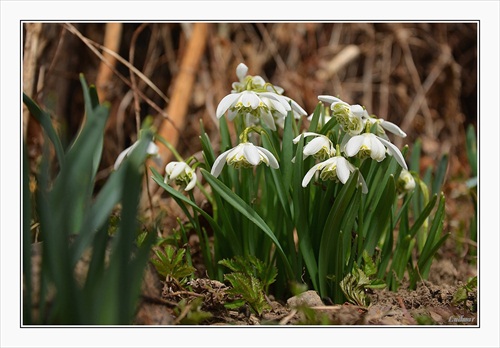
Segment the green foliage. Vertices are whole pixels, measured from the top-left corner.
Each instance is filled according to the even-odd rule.
[[[28,314],[33,308],[25,308],[24,324],[130,324],[135,312],[144,268],[148,260],[149,248],[155,236],[151,233],[143,239],[140,247],[136,245],[137,231],[137,212],[141,188],[143,165],[146,158],[146,149],[153,136],[147,124],[143,129],[140,141],[119,169],[112,174],[96,196],[94,190],[95,178],[102,152],[104,129],[108,115],[109,105],[100,105],[94,87],[88,87],[82,75],[81,80],[84,96],[86,117],[78,135],[64,153],[60,141],[51,124],[49,115],[43,111],[27,96],[23,98],[30,111],[39,122],[56,150],[60,170],[54,177],[51,172],[49,151],[47,145],[42,159],[38,183],[36,212],[40,220],[40,233],[43,239],[40,293],[38,308],[39,315],[35,318]],[[110,217],[113,209],[119,202],[122,207],[122,217],[117,231],[110,240],[108,230]],[[85,251],[89,249],[93,251],[87,271],[78,280],[75,276],[75,269]],[[25,227],[24,249],[25,257],[30,254],[30,240],[26,235]],[[26,278],[31,272],[29,263],[25,262],[23,271]],[[25,294],[31,294],[33,284],[26,282]],[[57,295],[51,298],[47,296],[49,288],[55,288]],[[25,207],[25,211],[29,213],[29,207]]]
[[[386,284],[381,279],[370,279],[370,277],[374,276],[377,272],[376,266],[372,259],[369,257],[367,252],[363,252],[364,265],[362,269],[355,262],[351,273],[345,276],[340,283],[340,286],[347,300],[352,303],[361,306],[367,306],[370,304],[370,300],[366,293],[368,289],[382,289],[386,287]]]
[[[301,305],[296,308],[301,318],[296,325],[332,325],[333,323],[331,319],[329,318],[328,314],[319,312],[307,306]]]
[[[334,102],[332,111],[320,101],[304,127],[296,103],[288,99],[292,110],[276,104],[283,98],[269,93],[279,90],[268,83],[257,88],[262,78],[248,75],[233,84],[233,93],[245,92],[240,100],[230,96],[218,105],[229,111],[227,119],[219,114],[220,145],[216,152],[202,125],[201,143],[204,163],[199,164],[201,174],[211,190],[203,193],[211,204],[213,213],[209,214],[198,206],[192,197],[192,192],[182,193],[163,183],[163,176],[153,171],[153,178],[177,202],[192,224],[196,226],[198,217],[205,217],[214,233],[213,249],[202,247],[210,276],[234,282],[240,293],[245,293],[250,301],[259,302],[258,287],[268,287],[251,279],[257,277],[254,272],[239,271],[238,275],[224,276],[223,265],[233,271],[230,264],[218,263],[213,260],[232,260],[238,255],[246,259],[253,257],[277,268],[275,294],[279,299],[290,295],[289,284],[300,283],[339,304],[349,297],[356,302],[365,303],[359,292],[367,288],[387,286],[394,291],[407,274],[413,287],[418,280],[427,278],[433,256],[449,235],[443,232],[444,198],[441,193],[448,165],[448,155],[443,155],[435,169],[430,167],[420,179],[421,140],[416,141],[412,149],[410,163],[411,172],[406,172],[405,156],[409,149],[406,145],[401,152],[392,144],[383,128],[401,136],[405,134],[395,126],[368,114],[360,106],[337,103],[333,97],[319,98]],[[381,143],[384,151],[368,150],[367,140]],[[259,97],[275,99],[268,105],[259,101]],[[234,127],[236,138],[231,140],[230,125]],[[358,152],[350,151],[359,144]],[[348,150],[347,143],[355,139]],[[300,134],[305,128],[309,134]],[[401,177],[407,180],[397,184]],[[200,228],[200,241],[204,238]],[[240,66],[240,73],[247,69]],[[276,122],[273,126],[270,114]]]
[[[180,285],[184,285],[193,275],[195,268],[187,264],[185,257],[186,250],[181,248],[176,250],[172,245],[166,245],[163,251],[159,249],[154,250],[156,257],[151,259],[151,262],[159,274],[166,278],[173,278],[177,280]]]
[[[477,141],[476,132],[473,126],[469,125],[467,129],[466,136],[466,148],[467,156],[471,170],[472,177],[477,177]]]
[[[212,318],[212,314],[208,312],[202,310],[203,298],[197,297],[189,302],[185,299],[182,299],[174,310],[174,314],[177,318],[175,322],[176,324],[187,325],[198,325],[211,318]]]
[[[463,303],[464,307],[467,307],[467,301],[469,298],[470,294],[476,291],[477,285],[477,276],[470,278],[466,284],[458,288],[453,297],[452,303],[456,304]],[[476,305],[474,302],[472,306],[473,310]]]
[[[232,272],[224,275],[224,278],[231,283],[232,288],[227,292],[235,297],[235,301],[226,305],[229,308],[237,308],[247,303],[253,312],[259,315],[265,310],[270,308],[265,296],[265,291],[275,280],[278,271],[273,267],[266,266],[263,262],[252,256],[245,258],[237,256],[232,260],[227,259],[219,261],[220,264],[229,268]]]

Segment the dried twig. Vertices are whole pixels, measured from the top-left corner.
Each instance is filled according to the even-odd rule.
[[[37,60],[39,53],[39,41],[42,28],[42,23],[26,23],[26,35],[23,59],[23,88],[24,92],[31,96],[35,90],[35,83]],[[26,106],[23,104],[23,129],[24,137],[27,138],[27,133],[29,121],[29,112]]]
[[[318,70],[317,75],[318,80],[325,81],[359,56],[361,52],[360,48],[356,45],[347,45],[331,60],[323,70]]]
[[[169,100],[161,90],[148,78],[141,72],[118,54],[99,44],[81,34],[72,24],[65,23],[65,28],[77,37],[99,57],[122,81],[132,88],[131,84],[123,75],[118,72],[104,55],[100,53],[98,49],[108,53],[134,72],[168,104]],[[140,91],[138,91],[139,95],[154,108],[162,114],[166,114],[154,103]]]
[[[114,70],[110,68],[105,62],[106,61],[113,67],[115,67],[117,59],[114,56],[107,52],[102,55],[106,60],[100,62],[96,79],[96,86],[97,92],[101,99],[102,100],[107,100],[107,93],[110,81]],[[122,23],[117,23],[113,22],[111,23],[107,23],[105,29],[105,33],[103,46],[108,48],[111,52],[112,51],[118,52],[120,47],[122,27]]]
[[[179,73],[175,80],[175,82],[167,112],[171,119],[171,123],[162,122],[158,131],[159,135],[168,141],[175,147],[178,143],[179,137],[186,121],[186,115],[195,77],[195,73],[197,69],[203,53],[205,49],[208,30],[208,23],[194,23],[193,30],[184,55]],[[160,154],[163,166],[171,158],[171,154],[163,144],[158,143],[160,150]]]
[[[134,99],[134,108],[136,120],[136,128],[137,134],[139,134],[141,121],[140,118],[140,107],[139,96],[137,92],[138,90],[136,78],[133,70],[129,68],[130,72],[130,77]],[[132,67],[134,63],[135,49],[137,39],[140,34],[149,24],[147,23],[142,23],[134,32],[130,43],[129,54],[129,61]]]

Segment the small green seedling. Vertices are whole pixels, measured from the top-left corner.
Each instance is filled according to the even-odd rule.
[[[275,280],[277,273],[276,268],[266,266],[263,262],[254,257],[244,258],[238,256],[230,260],[226,259],[219,261],[220,264],[230,269],[232,273],[225,274],[224,278],[231,283],[232,288],[227,292],[235,297],[234,301],[226,304],[226,308],[233,309],[242,307],[246,302],[252,311],[260,316],[265,310],[270,308],[265,295],[265,291]]]

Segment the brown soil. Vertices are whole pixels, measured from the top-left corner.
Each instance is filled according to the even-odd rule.
[[[476,293],[471,293],[466,303],[457,304],[453,303],[453,297],[459,287],[463,285],[469,277],[476,274],[476,268],[463,264],[458,268],[449,260],[438,260],[432,266],[430,280],[419,283],[415,290],[408,289],[408,284],[404,285],[396,292],[385,290],[374,291],[370,296],[371,306],[363,307],[347,303],[340,305],[325,305],[314,291],[308,291],[296,297],[291,298],[285,303],[269,299],[271,309],[266,311],[259,317],[250,312],[248,308],[237,310],[228,310],[224,306],[228,299],[226,291],[228,287],[220,282],[202,278],[196,279],[190,283],[192,291],[172,291],[166,282],[161,282],[152,266],[147,270],[144,284],[142,300],[135,322],[138,325],[173,325],[184,324],[190,312],[197,311],[209,312],[211,317],[197,324],[204,325],[477,325],[478,321],[475,309]],[[203,299],[190,308],[190,302],[198,298]],[[188,306],[180,305],[182,298],[187,302]]]

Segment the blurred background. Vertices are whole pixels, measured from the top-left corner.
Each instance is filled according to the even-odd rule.
[[[218,123],[214,113],[219,101],[230,92],[232,82],[237,80],[235,69],[241,61],[249,67],[249,74],[262,76],[266,80],[285,89],[285,95],[297,101],[308,113],[312,113],[318,101],[317,96],[322,94],[338,96],[346,102],[365,106],[369,112],[399,125],[409,136],[404,139],[393,139],[397,146],[412,145],[418,137],[422,140],[421,174],[430,166],[435,166],[442,154],[449,154],[445,188],[448,194],[447,209],[450,215],[458,215],[460,201],[469,202],[464,182],[472,175],[466,154],[465,132],[469,125],[477,126],[477,23],[361,23],[282,23],[52,23],[23,23],[23,91],[50,112],[67,145],[77,133],[84,114],[79,74],[83,73],[88,82],[97,86],[101,100],[110,102],[111,114],[107,127],[102,161],[97,180],[103,182],[107,178],[119,153],[137,139],[138,124],[148,115],[152,115],[159,132],[176,146],[182,156],[187,157],[202,150],[198,138],[201,120],[217,152],[218,142]],[[42,151],[43,135],[40,127],[24,110],[23,127],[33,173]],[[164,148],[163,157],[164,163],[171,158]]]

